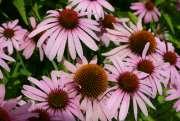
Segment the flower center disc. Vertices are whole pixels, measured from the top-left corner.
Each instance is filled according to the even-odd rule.
[[[116,20],[114,16],[110,15],[105,15],[104,19],[102,20],[102,24],[104,28],[108,28],[113,29],[114,27],[113,28],[113,23],[116,23]]]
[[[152,11],[154,8],[154,3],[150,0],[148,0],[145,4],[145,6],[148,11]]]
[[[12,38],[14,35],[14,30],[10,29],[5,29],[3,33],[6,38]]]
[[[11,121],[10,117],[7,111],[0,107],[0,121]]]
[[[51,121],[50,118],[50,117],[47,111],[46,111],[42,109],[36,109],[38,110],[34,110],[33,113],[38,113],[38,117],[32,117],[27,120],[29,121]]]
[[[57,110],[61,110],[65,109],[69,102],[69,98],[66,92],[60,89],[57,89],[53,91],[48,95],[48,103],[50,107]]]
[[[102,92],[105,92],[108,86],[107,75],[104,69],[98,65],[94,64],[88,64],[86,65],[85,65],[79,68],[75,74],[74,79],[76,83],[80,85],[81,88],[80,91],[82,95],[90,98],[96,98],[100,95],[104,93]]]
[[[59,21],[60,25],[67,29],[73,29],[77,27],[79,22],[78,13],[75,11],[71,9],[65,9],[59,13]]]
[[[136,32],[132,34],[129,38],[129,46],[132,52],[134,52],[136,54],[141,55],[146,44],[148,42],[150,43],[150,47],[149,48],[147,54],[151,54],[151,53],[155,52],[155,50],[157,46],[156,40],[152,34],[153,33],[151,33],[147,31],[138,31],[140,32]]]
[[[154,70],[154,66],[152,61],[148,60],[141,60],[137,65],[137,69],[140,71],[150,74],[152,74]]]
[[[169,62],[171,65],[175,65],[177,61],[177,57],[175,53],[170,51],[168,52],[167,52],[163,55],[164,59],[165,62]]]
[[[131,93],[133,93],[137,91],[139,87],[139,79],[138,78],[134,73],[130,72],[125,72],[121,73],[117,80],[118,82],[119,88],[126,92]]]

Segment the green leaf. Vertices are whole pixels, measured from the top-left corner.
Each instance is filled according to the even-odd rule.
[[[160,104],[164,103],[165,99],[164,96],[158,96],[158,98],[157,99]]]
[[[22,18],[26,25],[28,25],[28,23],[26,13],[24,0],[13,0],[13,3],[15,7],[16,7]]]
[[[172,35],[168,33],[167,32],[166,37],[168,40],[169,41],[173,43],[173,45],[174,43],[177,48],[178,49],[180,49],[180,41],[179,41],[172,36]]]
[[[153,22],[151,22],[150,25],[151,30],[154,32],[156,29],[156,24]]]
[[[164,0],[156,0],[155,3],[157,5],[159,5],[163,3],[164,2],[166,1]]]
[[[180,120],[180,113],[179,111],[176,115],[176,118],[177,116]]]
[[[177,25],[176,28],[180,30],[180,25]]]
[[[167,14],[163,14],[163,16],[170,29],[173,34],[175,34],[175,31],[173,26],[172,21],[169,15]]]
[[[137,16],[135,16],[132,12],[128,12],[128,15],[130,19],[133,23],[137,23],[138,19]]]
[[[39,7],[37,3],[35,3],[33,7],[32,8],[32,9],[35,14],[35,16],[39,19],[37,20],[41,20],[41,18],[38,11],[39,9]]]

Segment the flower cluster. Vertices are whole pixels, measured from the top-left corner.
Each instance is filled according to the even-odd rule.
[[[178,101],[173,106],[177,112],[180,111],[180,57],[176,52],[172,44],[162,39],[148,28],[146,28],[142,25],[152,22],[157,22],[161,14],[153,1],[149,0],[145,2],[137,2],[131,4],[130,9],[135,10],[134,14],[138,16],[137,23],[133,23],[127,18],[121,18],[115,17],[112,13],[115,9],[105,0],[69,0],[68,4],[64,9],[48,10],[45,17],[39,24],[35,17],[29,17],[29,22],[30,26],[28,30],[18,25],[18,20],[11,21],[1,24],[0,29],[0,66],[10,72],[9,62],[15,62],[12,56],[16,52],[21,52],[25,59],[30,59],[37,48],[41,61],[48,59],[52,61],[56,60],[65,67],[60,70],[54,70],[50,73],[50,77],[42,75],[42,79],[37,79],[32,76],[28,77],[30,84],[24,84],[21,92],[26,98],[19,97],[5,101],[5,84],[0,84],[0,121],[74,121],[78,120],[83,121],[110,121],[114,118],[120,121],[124,121],[127,117],[131,106],[134,114],[134,119],[138,121],[138,110],[148,117],[148,107],[157,110],[152,101],[159,95],[163,95],[164,89],[168,89],[166,100],[174,100]],[[109,47],[113,44],[113,49],[99,54],[106,59],[101,63],[96,55],[90,60],[85,51],[87,47],[91,51],[96,52],[103,47]],[[0,78],[3,79],[3,73],[0,69]]]

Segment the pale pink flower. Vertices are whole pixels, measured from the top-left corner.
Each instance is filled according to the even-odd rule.
[[[98,48],[94,40],[100,41],[99,40],[99,39],[95,33],[94,31],[99,31],[101,30],[97,27],[98,23],[96,21],[89,19],[85,18],[86,14],[82,13],[79,13],[71,9],[67,8],[63,10],[51,10],[46,13],[50,14],[45,18],[45,20],[40,23],[35,30],[31,32],[29,36],[30,38],[35,36],[38,34],[42,33],[41,37],[40,38],[37,43],[37,47],[41,47],[43,43],[46,43],[45,52],[46,56],[51,60],[53,60],[57,55],[57,60],[60,61],[62,60],[66,45],[67,43],[67,48],[72,59],[76,59],[76,54],[78,54],[78,56],[82,58],[83,56],[83,52],[82,45],[80,41],[83,43],[92,50],[96,51],[99,49]]]
[[[152,96],[151,90],[152,90],[148,84],[143,80],[146,76],[146,74],[140,73],[138,71],[134,70],[131,68],[125,67],[123,63],[117,59],[113,59],[112,61],[112,65],[110,64],[106,64],[105,67],[109,73],[109,75],[108,75],[110,82],[111,80],[114,86],[109,89],[111,94],[110,98],[108,99],[107,100],[107,107],[106,107],[109,112],[109,116],[112,118],[114,117],[120,121],[124,121],[129,111],[130,104],[132,103],[133,107],[134,114],[135,120],[137,120],[138,106],[145,116],[148,116],[148,111],[146,105],[150,106],[151,108],[155,109],[155,108],[148,97],[148,96]]]
[[[20,50],[23,50],[23,56],[27,59],[29,59],[32,55],[36,48],[36,44],[39,38],[37,37],[39,36],[32,37],[34,38],[29,38],[28,36],[29,32],[27,32],[25,38],[21,43],[20,41]],[[32,31],[36,29],[37,23],[34,17],[30,17],[29,19]],[[45,45],[42,47],[38,47],[39,51],[40,59],[42,61],[44,57],[44,53],[43,48]]]
[[[36,116],[31,117],[26,121],[62,121],[60,118],[49,113],[48,111],[41,108],[37,108],[37,106],[35,109],[31,110],[32,113],[36,113],[38,115]]]
[[[127,58],[126,58],[122,60],[125,61],[124,65],[135,70],[144,75],[146,75],[146,76],[142,81],[151,87],[152,89],[153,98],[155,98],[157,94],[157,91],[161,96],[162,94],[162,87],[161,83],[168,79],[170,77],[167,74],[166,70],[168,70],[168,68],[169,64],[161,62],[158,55],[156,54],[158,53],[151,55],[153,56],[146,56],[146,52],[143,52],[142,57],[141,56],[131,55]],[[146,46],[144,50],[146,51],[148,47],[147,48]]]
[[[85,59],[87,58],[83,58],[81,63],[76,63],[76,65],[74,65],[69,62],[65,60],[64,63],[65,66],[71,74],[67,73],[64,74],[66,78],[69,78],[75,82],[71,84],[75,86],[74,87],[73,92],[77,92],[77,96],[79,99],[81,108],[84,112],[86,116],[85,119],[85,121],[97,121],[99,120],[104,121],[108,120],[108,117],[106,115],[106,110],[104,110],[105,104],[106,103],[104,103],[107,96],[104,95],[106,91],[108,86],[107,75],[105,71],[101,66],[97,65],[97,58],[92,59],[88,64],[88,61]]]
[[[7,71],[10,72],[10,67],[9,67],[7,62],[5,61],[11,62],[15,62],[15,60],[11,57],[3,52],[3,50],[0,50],[0,66]],[[0,79],[4,78],[3,77],[3,74],[1,70],[0,71]]]
[[[176,7],[177,11],[180,11],[180,0],[176,0]]]
[[[173,108],[175,108],[177,112],[180,112],[180,83],[177,84],[172,87],[172,88],[167,91],[168,96],[166,98],[167,102],[168,101],[176,100],[175,105],[174,103]]]
[[[172,43],[160,41],[158,41],[158,47],[159,45],[158,49],[159,48],[157,52],[158,52],[159,56],[158,58],[163,62],[161,63],[168,63],[169,65],[166,70],[166,75],[170,78],[167,78],[164,82],[165,86],[169,86],[167,85],[170,84],[169,87],[172,84],[173,85],[177,83],[180,83],[180,73],[178,71],[180,68],[180,56],[176,53],[174,48],[172,44]]]
[[[157,22],[159,19],[159,18],[161,15],[159,11],[152,0],[147,0],[144,2],[138,2],[132,3],[130,7],[131,9],[136,11],[135,14],[136,16],[137,14],[140,18],[144,18],[144,22],[147,23],[149,23],[153,21]]]
[[[113,6],[109,3],[108,4],[107,0],[69,0],[69,6],[74,7],[75,10],[82,12],[87,12],[90,19],[92,16],[95,17],[96,20],[99,20],[100,18],[104,18],[105,10],[109,10],[109,11],[113,12],[114,10]]]
[[[105,45],[107,47],[108,47],[110,43],[110,39],[107,35],[108,33],[106,29],[108,28],[110,29],[114,29],[114,24],[118,26],[121,26],[123,22],[127,22],[128,20],[128,18],[122,18],[120,19],[110,14],[106,14],[103,19],[102,19],[98,22],[100,23],[101,31],[99,32],[99,36],[101,40]],[[114,44],[118,45],[119,44],[118,42],[114,42]]]
[[[107,52],[102,55],[106,56],[111,59],[114,57],[124,58],[132,54],[139,55],[137,56],[141,55],[143,51],[145,46],[148,42],[150,43],[150,47],[148,48],[147,55],[152,55],[155,51],[156,53],[157,47],[157,40],[159,40],[158,38],[153,35],[154,34],[149,31],[147,31],[143,29],[141,19],[139,19],[136,26],[134,24],[130,22],[126,23],[123,23],[123,26],[118,26],[114,25],[114,28],[116,29],[107,29],[108,34],[107,35],[110,39],[112,41],[116,42],[120,42],[120,45],[117,47],[113,49],[108,52]]]
[[[51,76],[51,78],[46,77],[48,76],[44,76],[43,75],[42,80],[38,80],[32,77],[29,77],[28,79],[31,83],[35,85],[35,87],[33,86],[24,85],[23,88],[22,93],[26,96],[35,101],[35,103],[30,110],[32,109],[39,108],[46,110],[47,110],[47,112],[64,121],[75,121],[76,117],[80,119],[81,120],[85,119],[84,118],[81,112],[79,107],[79,103],[73,92],[69,90],[72,88],[71,86],[67,84],[67,82],[71,81],[67,79],[62,77],[61,79],[60,75],[58,71],[52,71]]]
[[[28,109],[30,106],[30,104],[26,104],[26,105],[19,106],[18,103],[20,100],[20,98],[17,98],[8,100],[4,100],[5,96],[5,87],[2,83],[0,86],[0,120],[3,121],[27,121],[28,118],[36,115],[34,114],[29,112]]]
[[[27,31],[27,30],[24,29],[20,26],[18,24],[19,21],[17,20],[13,20],[15,21],[10,21],[6,23],[3,23],[0,27],[0,42],[4,42],[5,43],[8,50],[8,53],[11,54],[13,53],[14,47],[16,50],[20,50],[19,45],[20,42],[23,41],[25,35]]]

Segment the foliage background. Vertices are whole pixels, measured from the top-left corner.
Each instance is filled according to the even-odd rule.
[[[39,61],[39,56],[37,52],[29,60],[25,60],[19,52],[17,52],[12,56],[16,59],[16,63],[12,63],[11,66],[12,68],[10,73],[4,71],[5,78],[1,81],[6,84],[7,89],[6,98],[12,98],[21,95],[21,89],[23,84],[28,84],[27,77],[31,75],[39,78],[43,75],[47,75],[54,69],[61,69],[64,67],[60,63],[54,62],[56,61],[51,62],[46,59],[42,62]],[[45,15],[46,11],[52,9],[56,9],[63,8],[67,5],[67,0],[1,0],[0,7],[0,23],[2,23],[10,20],[19,19],[20,23],[23,27],[28,29],[28,17],[33,16],[39,21],[41,21]],[[176,0],[155,0],[156,4],[160,10],[162,15],[158,23],[151,23],[146,25],[147,28],[151,28],[155,34],[161,35],[164,39],[173,43],[178,53],[180,52],[180,13],[176,9]],[[139,112],[139,121],[180,121],[180,113],[176,113],[174,109],[172,109],[173,102],[167,102],[164,100],[164,96],[160,96],[152,102],[156,106],[156,110],[149,109],[149,117],[145,117]],[[133,15],[131,10],[129,8],[130,4],[136,0],[109,0],[109,2],[117,9],[113,14],[119,17],[129,17],[134,23],[138,19]],[[100,54],[112,48],[110,47],[108,48],[102,47],[98,52],[99,63],[103,63],[102,62],[104,58]],[[132,109],[130,112],[127,121],[134,121]],[[91,57],[96,53],[87,51],[86,49],[86,55],[88,52],[88,57]],[[162,36],[164,33],[166,37]],[[165,89],[164,94],[165,96]]]

